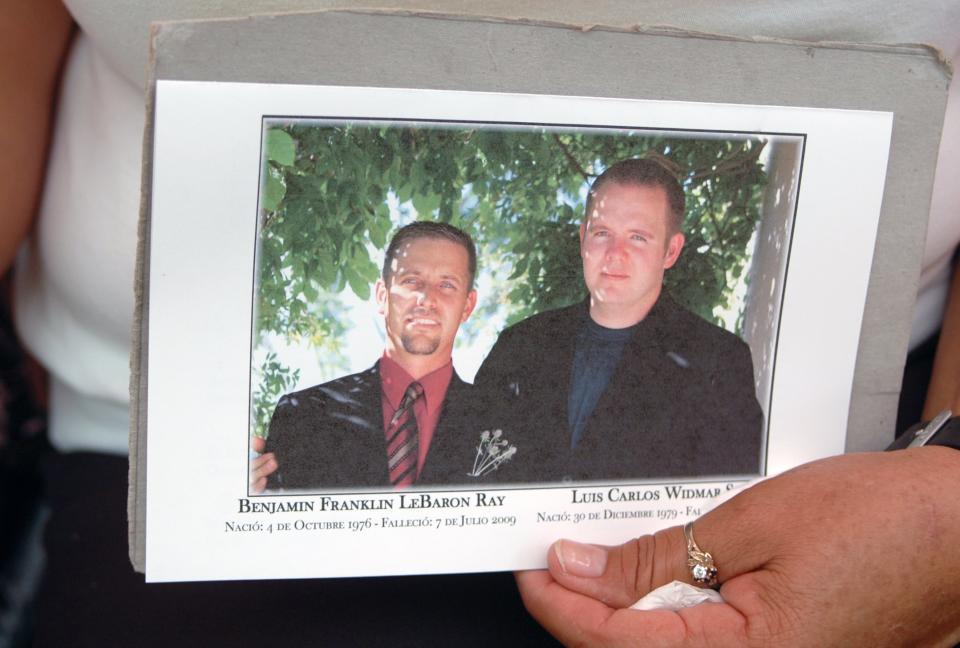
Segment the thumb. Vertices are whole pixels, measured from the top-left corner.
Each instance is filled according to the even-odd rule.
[[[675,580],[697,585],[694,581],[688,563],[687,541],[682,527],[676,526],[631,540],[621,545],[611,547],[581,543],[564,539],[554,542],[548,553],[548,568],[555,581],[570,590],[585,594],[615,608],[629,607],[652,590]],[[695,540],[700,549],[710,553],[719,572],[718,579],[719,583],[756,567],[755,561],[749,559],[740,533],[722,533],[721,529],[728,528],[722,511],[716,510],[694,522]]]
[[[617,546],[602,546],[561,539],[553,544],[548,553],[548,568],[555,581],[570,590],[584,594],[615,608],[627,608],[650,591],[673,580],[691,581],[686,564],[686,544],[681,527],[673,527],[653,534],[640,537]]]

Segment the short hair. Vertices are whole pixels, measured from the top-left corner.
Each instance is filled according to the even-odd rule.
[[[415,221],[404,226],[396,231],[388,245],[382,268],[382,278],[385,284],[389,285],[392,273],[392,265],[397,256],[400,249],[405,243],[418,239],[425,238],[448,240],[461,246],[468,252],[469,289],[473,288],[477,265],[476,247],[470,235],[458,228],[447,223],[428,221]]]
[[[632,158],[617,162],[609,167],[594,180],[588,192],[585,213],[587,219],[591,213],[594,195],[606,184],[617,184],[629,186],[637,186],[660,187],[664,189],[668,202],[668,229],[674,233],[681,232],[685,213],[685,195],[675,175],[656,160],[644,158]]]

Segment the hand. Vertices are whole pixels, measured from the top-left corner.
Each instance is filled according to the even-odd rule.
[[[947,447],[928,447],[895,452],[846,455],[810,463],[754,486],[694,522],[696,543],[715,557],[725,603],[708,603],[674,612],[624,610],[649,591],[674,579],[692,582],[686,563],[686,543],[680,526],[609,548],[560,540],[548,553],[549,571],[517,573],[519,589],[529,612],[564,644],[598,646],[857,646],[952,645],[960,638],[960,497],[960,453]]]
[[[261,455],[250,462],[250,472],[249,483],[251,491],[255,493],[261,493],[266,489],[267,483],[267,478],[279,468],[279,464],[276,460],[274,453],[264,453],[266,443],[263,438],[254,436],[251,440],[251,449]]]

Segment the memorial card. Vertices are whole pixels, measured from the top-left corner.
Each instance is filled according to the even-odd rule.
[[[694,519],[715,499],[756,478],[843,451],[858,344],[890,148],[892,112],[421,89],[160,80],[155,87],[149,230],[146,398],[146,574],[150,581],[325,577],[543,568],[547,546],[559,537],[610,544]]]

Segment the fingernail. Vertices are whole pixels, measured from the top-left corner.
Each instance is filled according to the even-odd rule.
[[[574,576],[592,578],[599,577],[604,573],[607,560],[607,552],[602,548],[569,540],[558,540],[554,546],[554,551],[562,569],[566,573]]]

